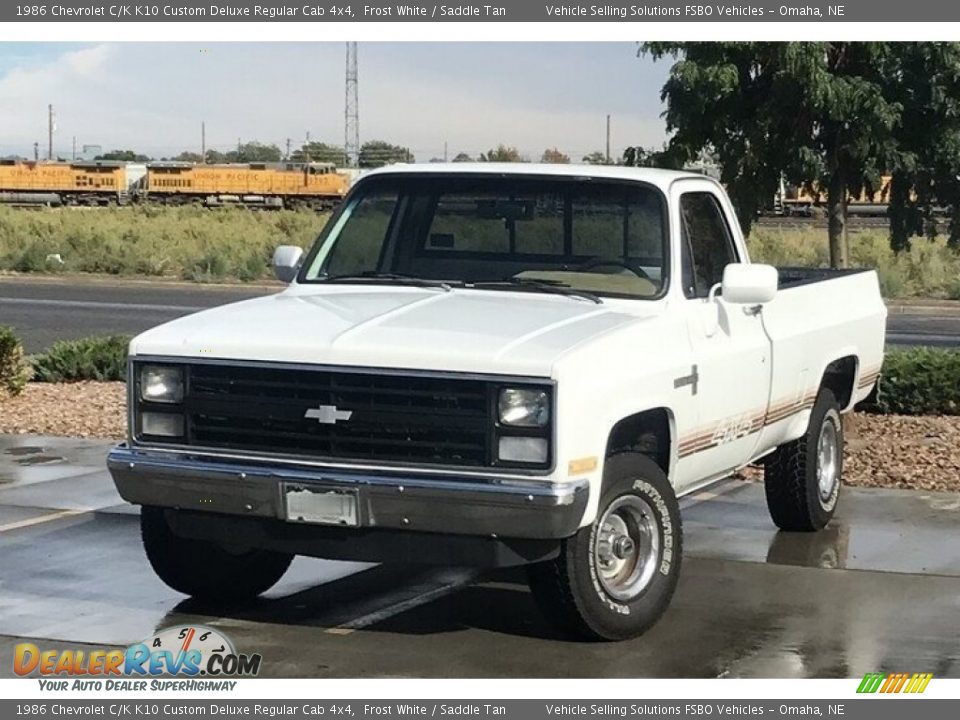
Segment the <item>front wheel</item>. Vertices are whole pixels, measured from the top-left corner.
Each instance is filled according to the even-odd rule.
[[[621,453],[606,460],[603,486],[596,521],[562,543],[559,556],[555,560],[530,566],[528,572],[531,591],[545,615],[556,625],[573,635],[592,640],[620,640],[638,636],[651,627],[665,611],[675,590],[679,575],[682,546],[682,531],[678,502],[666,476],[656,463],[641,454]]]
[[[200,599],[223,603],[232,603],[248,600],[267,590],[281,578],[291,563],[293,555],[257,549],[232,552],[214,542],[184,538],[173,533],[164,514],[177,511],[157,507],[143,506],[141,510],[141,532],[144,548],[151,566],[162,581],[174,590]]]
[[[772,520],[780,529],[790,531],[814,531],[822,529],[832,519],[838,503],[842,474],[844,439],[839,403],[830,389],[821,389],[814,404],[807,430],[803,436],[778,448],[765,461],[764,481],[767,504]]]

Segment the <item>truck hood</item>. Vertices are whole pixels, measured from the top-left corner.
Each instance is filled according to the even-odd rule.
[[[325,287],[295,286],[277,295],[234,303],[177,319],[141,334],[131,343],[131,354],[264,361],[540,376],[550,376],[559,357],[583,341],[644,318],[615,309],[610,303],[601,304],[561,295],[462,289],[350,286]]]

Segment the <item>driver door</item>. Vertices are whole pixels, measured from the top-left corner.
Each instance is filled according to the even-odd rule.
[[[730,211],[712,183],[692,181],[679,198],[682,280],[685,299],[684,310],[695,363],[688,382],[680,387],[697,396],[698,419],[696,430],[680,438],[679,456],[687,466],[685,476],[707,481],[726,475],[752,459],[766,416],[771,368],[771,346],[762,324],[761,316],[755,309],[724,302],[719,288],[711,298],[711,288],[720,283],[727,264],[741,262],[727,218]]]

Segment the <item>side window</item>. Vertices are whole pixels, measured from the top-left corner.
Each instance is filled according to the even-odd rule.
[[[330,275],[349,275],[378,270],[379,263],[384,244],[397,203],[397,194],[393,192],[379,192],[364,196],[350,211],[349,222],[344,226],[337,243],[333,246],[325,264],[325,272]]]
[[[731,235],[718,202],[713,194],[706,192],[683,193],[680,200],[683,288],[687,298],[706,298],[711,287],[722,280],[723,270],[727,264],[738,262]]]

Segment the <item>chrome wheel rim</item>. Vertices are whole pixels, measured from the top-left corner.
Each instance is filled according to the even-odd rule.
[[[614,500],[602,515],[596,530],[593,553],[597,577],[604,591],[615,600],[627,601],[639,595],[649,584],[653,578],[660,553],[660,537],[658,520],[651,506],[641,497],[634,495],[624,495]]]
[[[837,426],[833,417],[827,416],[822,425],[818,441],[817,454],[817,478],[819,495],[822,503],[828,506],[836,490],[839,478],[839,439]]]

